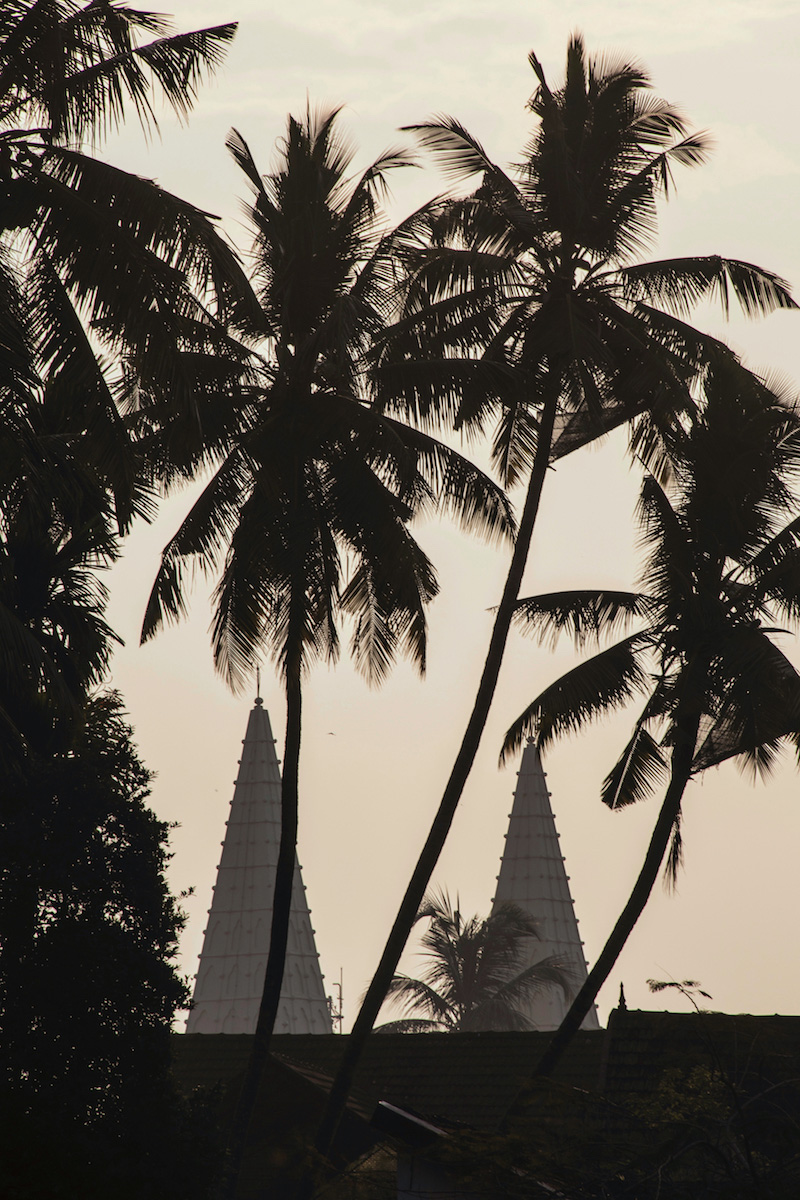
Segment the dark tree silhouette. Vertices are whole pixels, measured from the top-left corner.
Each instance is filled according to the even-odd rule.
[[[165,879],[168,828],[146,806],[151,776],[137,756],[118,695],[106,692],[83,704],[81,724],[65,748],[45,754],[30,749],[20,770],[4,772],[0,795],[0,833],[4,850],[0,867],[0,1102],[6,1150],[0,1164],[0,1190],[3,1195],[38,1196],[64,1194],[141,1198],[146,1195],[197,1196],[214,1169],[213,1148],[199,1111],[197,1135],[191,1131],[190,1111],[175,1093],[170,1076],[170,1030],[174,1013],[188,1002],[188,989],[174,968],[178,934],[184,921]]]
[[[513,556],[500,601],[474,706],[440,805],[348,1042],[316,1143],[323,1155],[330,1149],[360,1055],[383,1002],[439,856],[477,752],[497,682],[547,471],[559,457],[629,420],[638,420],[637,439],[651,453],[657,453],[661,426],[692,404],[689,385],[716,344],[685,321],[693,303],[718,294],[726,306],[731,291],[750,315],[793,305],[784,282],[765,270],[716,256],[643,263],[636,258],[655,239],[657,198],[667,192],[673,165],[697,165],[705,157],[705,139],[690,134],[678,110],[651,95],[649,78],[638,65],[587,56],[580,36],[569,42],[565,85],[552,91],[534,54],[529,58],[539,84],[529,105],[538,122],[513,178],[495,165],[475,138],[451,117],[412,127],[449,175],[460,183],[479,177],[479,190],[466,199],[432,205],[407,226],[403,249],[408,270],[405,316],[384,342],[377,366],[383,405],[426,422],[446,414],[463,430],[481,431],[500,409],[492,451],[507,483],[527,483]]]
[[[78,4],[71,0],[6,0],[0,11],[0,389],[3,395],[3,436],[19,456],[30,451],[29,436],[45,398],[64,445],[80,451],[114,499],[117,523],[125,531],[135,515],[148,513],[141,458],[146,446],[151,469],[163,476],[192,470],[226,420],[224,361],[233,350],[218,321],[237,314],[243,320],[242,298],[248,296],[239,262],[206,214],[140,177],[107,164],[89,150],[133,111],[145,130],[156,127],[154,101],[157,96],[183,116],[191,107],[202,76],[215,70],[236,30],[234,23],[176,35],[165,18],[118,2]],[[135,454],[132,435],[145,443]],[[210,370],[211,351],[219,364]]]
[[[651,473],[645,476],[640,502],[643,536],[648,552],[641,593],[581,591],[526,598],[516,607],[519,621],[543,640],[568,632],[581,647],[629,622],[635,631],[576,667],[540,694],[507,733],[503,753],[511,752],[531,733],[542,750],[556,737],[579,730],[589,720],[627,704],[637,693],[646,697],[630,741],[603,784],[602,801],[617,810],[651,795],[666,778],[666,791],[644,863],[626,907],[536,1071],[550,1072],[597,996],[646,903],[669,847],[668,872],[673,879],[681,860],[681,815],[684,793],[693,776],[734,756],[758,774],[767,774],[782,741],[800,748],[800,676],[776,642],[786,622],[795,626],[800,612],[800,522],[791,485],[800,470],[800,412],[793,401],[760,382],[729,358],[707,370],[703,401],[690,423],[675,427],[665,440],[672,483],[662,485]]]
[[[350,178],[353,154],[338,129],[338,111],[309,112],[302,121],[290,116],[277,170],[262,178],[243,138],[233,130],[227,144],[252,189],[253,279],[266,335],[243,389],[244,402],[236,441],[165,551],[144,621],[143,640],[185,611],[186,569],[221,570],[215,593],[213,637],[215,664],[234,688],[249,678],[264,646],[274,656],[285,687],[287,720],[282,772],[282,823],[266,979],[250,1065],[242,1091],[234,1138],[234,1160],[241,1152],[279,1003],[287,940],[296,849],[303,676],[313,662],[338,657],[340,619],[350,621],[354,662],[372,683],[381,682],[399,650],[424,670],[426,635],[425,605],[438,591],[432,566],[408,530],[410,518],[425,510],[451,511],[467,526],[493,536],[508,534],[512,526],[505,494],[467,460],[426,434],[377,411],[370,388],[367,352],[391,315],[397,234],[387,230],[378,202],[389,172],[409,162],[406,154],[390,150],[357,177]]]

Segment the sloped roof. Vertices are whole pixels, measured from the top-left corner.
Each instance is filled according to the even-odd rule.
[[[609,1046],[600,1083],[606,1095],[618,1101],[624,1100],[631,1106],[652,1097],[664,1072],[703,1066],[725,1073],[737,1086],[756,1090],[760,1085],[771,1086],[800,1079],[800,1016],[731,1014],[709,1012],[675,1013],[617,1009],[611,1014],[608,1031]]]
[[[356,1075],[353,1108],[358,1114],[369,1116],[380,1099],[437,1120],[489,1130],[498,1124],[542,1052],[550,1035],[535,1032],[512,1032],[401,1034],[376,1034],[369,1040]],[[252,1038],[245,1035],[174,1035],[174,1072],[186,1089],[215,1082],[229,1082],[244,1071]],[[276,1035],[271,1043],[274,1057],[326,1091],[334,1076],[348,1035]],[[580,1031],[556,1076],[564,1085],[594,1089],[599,1079],[604,1032]]]
[[[447,1140],[454,1153],[472,1155],[474,1165],[508,1169],[513,1146],[521,1150],[526,1177],[547,1182],[568,1195],[589,1183],[601,1185],[619,1178],[651,1180],[654,1171],[670,1170],[684,1188],[680,1196],[707,1195],[698,1182],[719,1174],[714,1136],[730,1137],[724,1111],[717,1121],[703,1098],[702,1116],[710,1122],[706,1140],[685,1159],[677,1158],[674,1146],[697,1143],[697,1131],[682,1118],[683,1086],[698,1069],[724,1085],[723,1099],[730,1109],[729,1082],[733,1082],[758,1153],[760,1169],[777,1199],[792,1200],[800,1193],[800,1154],[795,1133],[800,1126],[800,1017],[614,1011],[607,1030],[580,1032],[552,1080],[529,1081],[529,1075],[551,1035],[542,1032],[417,1034],[374,1034],[358,1069],[351,1105],[337,1144],[340,1163],[353,1162],[375,1142],[367,1123],[380,1099],[461,1135]],[[242,1194],[261,1198],[278,1150],[302,1144],[315,1130],[328,1088],[347,1040],[346,1035],[275,1036],[273,1059],[262,1086],[248,1161],[253,1187]],[[174,1035],[174,1070],[183,1088],[233,1081],[243,1073],[251,1042],[250,1036]],[[669,1099],[677,1096],[677,1117],[669,1113]],[[236,1088],[229,1088],[228,1111]]]

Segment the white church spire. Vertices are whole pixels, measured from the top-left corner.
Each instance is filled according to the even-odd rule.
[[[492,911],[504,903],[514,903],[539,922],[540,940],[531,942],[530,964],[554,954],[571,969],[573,995],[587,978],[587,969],[565,867],[540,758],[535,746],[531,740],[523,752]],[[560,988],[546,988],[529,1002],[526,1012],[536,1029],[552,1030],[558,1027],[569,1006]],[[585,1029],[599,1029],[599,1023],[594,1006],[581,1025]]]
[[[209,916],[186,1031],[190,1033],[251,1033],[255,1030],[265,974],[270,937],[274,884],[280,834],[280,772],[268,716],[259,695],[249,719]],[[332,1026],[299,865],[296,861],[288,944],[283,986],[275,1029],[275,1033],[331,1033]]]

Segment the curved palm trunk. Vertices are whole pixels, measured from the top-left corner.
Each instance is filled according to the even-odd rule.
[[[316,1139],[316,1150],[328,1157],[351,1087],[355,1070],[369,1035],[384,1001],[444,844],[478,749],[496,687],[505,647],[521,583],[549,460],[558,396],[555,388],[545,401],[531,476],[510,567],[496,616],[486,660],[471,716],[455,763],[429,834],[409,883],[377,969],[366,993],[346,1046]]]
[[[286,729],[281,790],[281,832],[276,874],[269,950],[263,992],[250,1057],[238,1101],[228,1145],[229,1157],[229,1197],[235,1196],[242,1158],[259,1088],[268,1057],[280,999],[287,947],[296,855],[298,820],[298,788],[301,729],[301,659],[299,651],[292,648],[286,667]]]
[[[550,1075],[562,1057],[590,1010],[646,905],[658,876],[681,805],[684,792],[690,778],[700,717],[693,717],[679,727],[680,737],[673,750],[669,783],[642,867],[627,903],[595,964],[534,1070],[531,1079]]]

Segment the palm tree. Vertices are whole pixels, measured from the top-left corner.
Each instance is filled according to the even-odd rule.
[[[155,126],[154,92],[183,116],[191,106],[201,77],[216,68],[236,28],[232,24],[176,35],[162,16],[129,8],[118,1],[78,4],[71,0],[9,0],[0,7],[0,628],[0,752],[8,766],[44,740],[63,745],[72,721],[80,719],[86,691],[102,679],[115,637],[104,620],[105,592],[97,573],[118,554],[118,541],[136,516],[152,516],[155,478],[190,471],[197,460],[198,428],[210,444],[207,404],[226,395],[225,363],[234,353],[220,321],[232,315],[243,321],[249,294],[240,264],[206,215],[147,181],[107,165],[89,151],[133,109],[146,132]],[[210,372],[208,351],[214,349],[220,365]]]
[[[681,860],[681,815],[684,793],[693,776],[734,756],[757,773],[767,775],[781,741],[800,747],[800,676],[777,644],[784,622],[795,624],[800,613],[800,520],[789,484],[800,472],[800,410],[785,396],[755,379],[730,357],[709,368],[704,381],[704,402],[687,425],[674,428],[665,441],[674,481],[666,487],[651,474],[645,475],[640,504],[647,556],[642,593],[580,591],[527,598],[517,606],[518,618],[541,639],[570,632],[579,647],[633,622],[634,632],[582,663],[540,694],[509,729],[502,753],[508,754],[533,732],[540,747],[642,694],[646,697],[629,742],[603,784],[602,800],[614,810],[642,800],[667,780],[666,791],[644,863],[623,913],[535,1073],[549,1074],[591,1006],[645,906],[669,846],[668,875],[674,879]]]
[[[532,1029],[532,1025],[524,1010],[527,1002],[544,989],[557,986],[569,997],[569,970],[553,955],[525,968],[530,940],[539,937],[538,924],[515,904],[502,905],[485,920],[475,916],[465,919],[459,910],[458,898],[454,909],[446,891],[425,898],[417,919],[430,921],[421,941],[427,964],[420,980],[396,973],[388,995],[405,1006],[406,1018],[380,1026],[377,1032],[453,1032]]]
[[[456,453],[427,435],[377,411],[372,404],[366,352],[392,313],[395,234],[383,227],[378,202],[389,172],[409,162],[404,152],[388,151],[358,177],[350,178],[353,153],[337,129],[338,111],[308,112],[302,121],[290,116],[277,170],[262,177],[242,136],[233,130],[227,142],[255,197],[248,211],[254,232],[253,280],[267,335],[247,376],[238,437],[164,553],[145,617],[143,639],[185,611],[186,571],[196,566],[208,573],[222,567],[214,595],[213,647],[216,665],[234,689],[250,677],[264,645],[277,662],[286,694],[286,736],[282,776],[282,823],[266,978],[250,1065],[241,1096],[233,1156],[240,1154],[278,1007],[287,939],[296,846],[303,676],[315,660],[337,658],[340,617],[352,623],[351,647],[357,666],[371,682],[381,682],[399,649],[424,670],[427,603],[438,590],[432,566],[408,530],[409,519],[425,509],[453,510],[468,527],[499,536],[511,531],[510,509],[502,490]]]
[[[205,214],[149,181],[111,166],[87,151],[133,109],[145,131],[155,128],[154,91],[182,116],[190,109],[203,74],[215,70],[236,30],[234,23],[176,35],[163,16],[130,8],[118,0],[80,4],[72,0],[6,0],[0,12],[0,377],[4,436],[15,437],[17,420],[39,407],[45,387],[51,405],[61,408],[62,437],[77,445],[114,498],[118,528],[124,532],[136,514],[147,514],[139,485],[142,451],[134,453],[131,436],[147,434],[150,473],[191,472],[209,444],[209,408],[227,393],[223,371],[208,372],[208,352],[213,350],[221,363],[235,351],[219,323],[235,314],[244,321],[247,292],[240,263]],[[167,452],[154,433],[174,428]]]
[[[474,706],[438,811],[348,1041],[315,1145],[328,1154],[361,1053],[383,1002],[439,856],[477,752],[494,693],[523,574],[546,473],[556,459],[622,423],[639,417],[638,440],[651,455],[658,452],[661,426],[691,404],[689,386],[715,344],[685,321],[692,304],[716,293],[726,307],[731,291],[749,315],[794,305],[782,280],[758,267],[713,256],[644,263],[635,260],[655,237],[657,197],[667,193],[673,164],[696,165],[705,158],[705,138],[689,134],[679,111],[652,96],[647,75],[636,65],[587,58],[580,36],[569,42],[565,86],[551,91],[538,59],[529,57],[539,84],[529,106],[539,121],[514,178],[493,163],[478,141],[451,117],[412,127],[448,173],[460,183],[478,178],[481,186],[468,198],[434,204],[406,225],[402,249],[408,269],[405,315],[380,343],[376,366],[384,407],[426,423],[443,412],[467,432],[481,431],[499,410],[492,454],[507,484],[528,481],[517,536]]]

